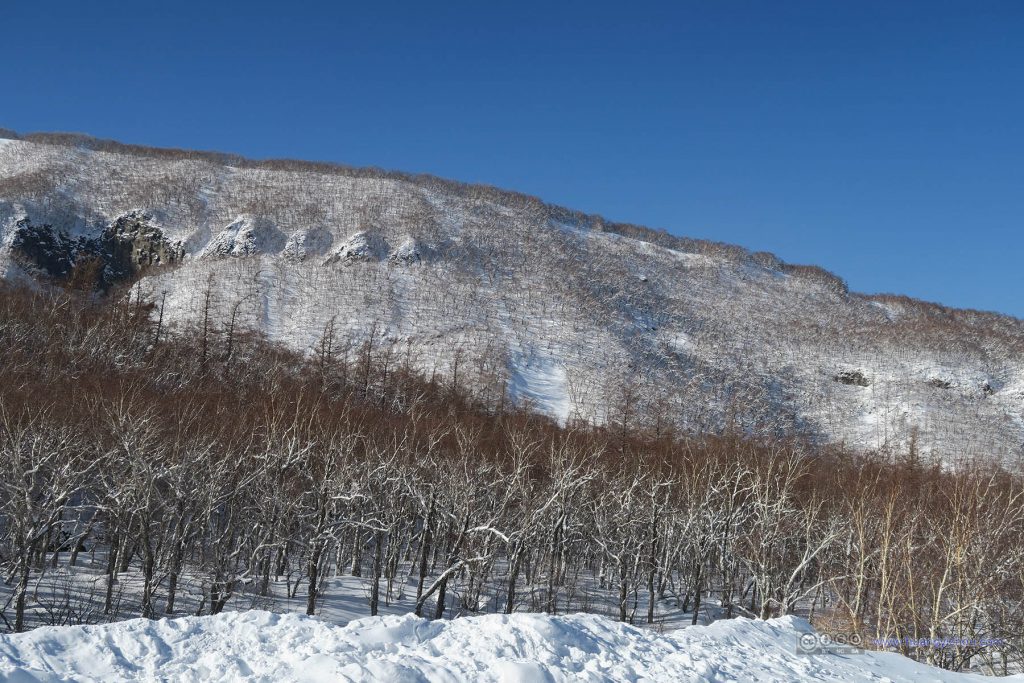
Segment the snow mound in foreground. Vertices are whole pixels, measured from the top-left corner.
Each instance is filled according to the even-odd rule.
[[[27,633],[0,637],[0,677],[10,681],[114,681],[118,680],[401,681],[839,681],[874,680],[955,681],[984,679],[932,669],[895,654],[871,652],[846,656],[797,654],[796,637],[810,628],[805,621],[789,617],[770,621],[730,620],[661,635],[593,615],[550,616],[530,614],[494,615],[434,622],[408,615],[360,619],[342,627],[304,616],[252,611],[157,621],[138,619],[108,625],[84,627],[45,627]]]

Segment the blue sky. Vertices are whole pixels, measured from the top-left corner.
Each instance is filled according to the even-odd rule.
[[[860,291],[904,293],[950,305],[1024,314],[1024,2],[773,1],[490,3],[192,2],[11,2],[0,7],[4,54],[0,77],[0,125],[15,129],[78,131],[140,144],[224,150],[256,157],[307,158],[422,172],[514,189],[606,217],[774,252],[789,262],[822,264]]]

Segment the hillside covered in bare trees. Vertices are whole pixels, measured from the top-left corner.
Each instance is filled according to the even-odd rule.
[[[640,429],[621,422],[567,424],[466,391],[453,377],[423,376],[404,358],[366,341],[348,355],[298,354],[254,331],[199,319],[168,335],[155,300],[137,297],[138,288],[98,295],[71,289],[0,287],[0,563],[0,627],[5,631],[252,608],[295,611],[342,620],[378,614],[411,613],[434,618],[492,613],[593,613],[658,629],[739,616],[803,615],[822,629],[849,634],[942,667],[1003,673],[1017,669],[1024,640],[1024,562],[1019,543],[1024,527],[1022,476],[982,458],[951,470],[914,456],[855,453],[802,440],[684,434],[663,426]]]
[[[1021,666],[1024,595],[1024,480],[1019,466],[1022,322],[993,314],[951,310],[903,298],[857,296],[830,274],[734,248],[607,222],[497,190],[377,171],[130,147],[80,138],[46,136],[0,142],[0,264],[0,543],[0,628],[4,631],[252,609],[299,612],[338,621],[387,614],[439,617],[536,612],[558,615],[586,612],[660,630],[730,618],[801,615],[822,631],[842,633],[947,669],[1007,673]]]
[[[1024,446],[1024,323],[1011,317],[945,308],[897,296],[867,296],[849,292],[840,279],[817,268],[785,264],[770,254],[680,237],[555,207],[524,195],[421,176],[294,161],[252,161],[223,154],[144,148],[70,135],[19,135],[8,131],[0,138],[0,270],[8,281],[56,282],[98,291],[135,281],[135,296],[151,302],[163,336],[198,324],[205,355],[213,334],[229,338],[254,330],[303,354],[354,364],[364,348],[384,357],[383,367],[406,366],[419,375],[448,383],[484,406],[529,405],[564,425],[577,421],[708,434],[788,435],[865,451],[909,452],[950,462],[975,457],[1016,464]]]

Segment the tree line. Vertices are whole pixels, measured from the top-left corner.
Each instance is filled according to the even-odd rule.
[[[904,653],[953,670],[977,666],[1004,673],[1018,657],[1024,631],[1023,488],[1020,473],[980,461],[941,466],[910,451],[900,456],[854,453],[806,442],[725,435],[687,435],[622,425],[558,424],[500,401],[473,398],[448,377],[424,378],[379,349],[336,355],[328,333],[310,355],[295,354],[228,320],[201,318],[192,328],[164,329],[159,303],[121,292],[105,296],[56,288],[33,290],[4,285],[0,294],[0,629],[17,632],[42,624],[90,623],[133,616],[208,614],[284,598],[303,599],[308,614],[318,614],[333,575],[362,577],[369,616],[398,601],[430,619],[485,612],[605,610],[624,622],[657,624],[670,611],[701,615],[769,617],[792,613],[809,617],[819,626],[897,642]],[[56,591],[46,579],[86,563],[100,575],[98,592],[84,596],[78,583]],[[954,647],[927,647],[927,639],[959,639]],[[998,649],[969,645],[983,638],[1005,641]]]

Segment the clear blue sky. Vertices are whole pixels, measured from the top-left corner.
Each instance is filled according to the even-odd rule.
[[[0,71],[0,125],[22,131],[70,130],[142,144],[225,150],[255,157],[297,157],[429,173],[524,191],[556,203],[609,217],[776,253],[789,262],[820,264],[847,279],[855,290],[899,292],[956,306],[1024,313],[1024,1],[858,1],[554,2],[212,2],[10,1],[1,8],[3,64]]]

